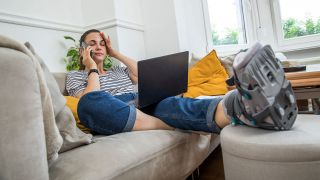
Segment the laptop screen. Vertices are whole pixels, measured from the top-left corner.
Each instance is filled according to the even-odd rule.
[[[189,54],[187,50],[186,52],[183,52],[154,58],[140,61],[138,61],[138,82],[139,104],[140,108],[148,106],[158,102],[168,97],[178,95],[187,91],[188,75],[188,58]]]

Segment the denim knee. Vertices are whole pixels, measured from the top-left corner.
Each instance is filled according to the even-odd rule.
[[[217,107],[222,98],[218,97],[211,99],[198,99],[186,98],[174,97],[170,97],[165,99],[158,103],[154,111],[154,116],[160,119],[167,124],[173,127],[185,130],[200,131],[212,133],[220,133],[220,129],[217,125],[214,120],[214,115]]]
[[[128,131],[132,130],[136,117],[136,110],[133,105],[129,105],[122,101],[103,91],[95,91],[86,94],[81,98],[78,104],[78,110],[77,108],[79,118],[81,122],[87,127],[93,131],[102,134],[109,135]]]

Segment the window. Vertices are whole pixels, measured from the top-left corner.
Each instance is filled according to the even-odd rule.
[[[274,19],[276,26],[276,31],[277,33],[279,46],[281,50],[289,50],[302,49],[312,47],[319,46],[320,34],[320,12],[319,10],[320,4],[319,0],[305,0],[301,1],[279,0],[274,0],[273,3]]]
[[[320,2],[319,5],[315,5],[320,0],[307,0],[301,1],[283,0],[279,0],[282,25],[283,35],[285,39],[316,34],[320,34],[320,13],[319,8]]]
[[[299,0],[295,1],[289,0],[267,0],[263,1],[259,0],[202,0],[207,39],[207,50],[216,49],[219,54],[223,55],[237,52],[241,49],[248,48],[254,43],[259,41],[263,44],[270,44],[275,51],[280,51],[284,52],[316,47],[320,47],[320,13],[319,9],[320,5],[320,0]]]
[[[242,9],[241,0],[223,0],[225,1],[217,0],[208,0],[209,15],[211,28],[212,42],[213,45],[220,45],[241,44],[245,44],[246,40],[245,25],[244,25]],[[222,18],[220,17],[225,16]]]
[[[225,54],[232,53],[240,49],[247,48],[249,43],[253,38],[252,28],[250,16],[243,12],[247,10],[247,9],[243,0],[203,0],[203,5],[205,13],[205,17],[207,15],[207,19],[205,18],[205,23],[207,27],[208,48],[210,49],[214,48],[221,54]]]

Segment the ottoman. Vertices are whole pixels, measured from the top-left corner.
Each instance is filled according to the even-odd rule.
[[[290,131],[277,131],[265,130],[257,128],[253,128],[246,126],[232,126],[230,125],[224,128],[221,133],[221,144],[223,156],[224,169],[226,180],[311,180],[320,180],[320,115],[305,115],[299,114],[294,125]]]

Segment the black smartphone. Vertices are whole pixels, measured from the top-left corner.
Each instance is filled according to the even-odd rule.
[[[81,43],[81,48],[85,49],[88,45],[84,42]],[[93,50],[91,50],[90,53],[90,57],[93,58],[94,54]]]

